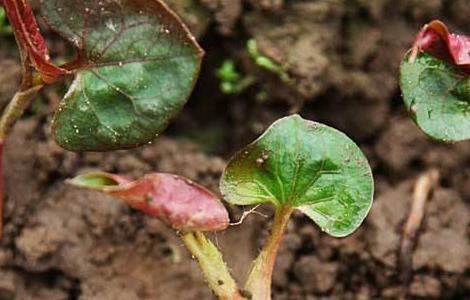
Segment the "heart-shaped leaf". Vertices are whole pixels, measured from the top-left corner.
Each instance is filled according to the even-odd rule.
[[[470,138],[470,77],[454,65],[425,53],[419,54],[412,62],[406,56],[401,65],[401,73],[400,84],[406,106],[416,124],[427,134],[433,138],[444,141],[458,141],[465,140]]]
[[[124,201],[130,206],[150,216],[158,218],[176,230],[187,231],[212,231],[225,229],[229,223],[228,213],[223,205],[216,196],[206,189],[187,179],[172,174],[158,173],[149,174],[138,180],[134,181],[120,175],[99,172],[78,176],[68,182],[76,186],[100,191]]]
[[[63,67],[75,72],[75,79],[68,92],[65,96],[53,120],[53,129],[57,142],[64,148],[74,151],[104,151],[136,147],[152,140],[165,129],[171,119],[185,104],[192,90],[199,72],[203,52],[180,19],[159,0],[40,0],[42,15],[47,23],[76,46],[78,50],[78,60]]]
[[[373,180],[369,164],[360,149],[345,134],[325,125],[305,120],[296,114],[277,121],[257,140],[235,155],[229,163],[222,177],[220,187],[225,199],[232,204],[245,205],[264,203],[273,203],[278,209],[290,206],[301,210],[330,235],[339,237],[349,235],[362,223],[372,205],[373,187]]]

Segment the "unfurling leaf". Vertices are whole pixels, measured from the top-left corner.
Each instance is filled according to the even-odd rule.
[[[437,58],[445,61],[458,67],[463,71],[470,74],[470,37],[464,35],[452,34],[449,31],[446,25],[440,21],[435,20],[425,25],[418,34],[413,45],[412,52],[409,58],[412,63],[420,52],[425,52]]]
[[[15,34],[22,52],[23,56],[27,56],[40,74],[42,78],[45,82],[50,83],[67,73],[67,71],[54,65],[50,60],[48,49],[45,41],[40,32],[31,7],[28,1],[8,0],[4,0],[3,4],[9,20],[14,28]]]
[[[444,61],[436,58],[428,54],[420,54],[413,62],[409,62],[407,58],[402,62],[400,84],[405,104],[414,121],[426,134],[435,139],[445,141],[458,141],[465,140],[470,138],[470,77],[464,73],[458,71],[455,67]]]
[[[373,180],[369,164],[359,148],[345,134],[325,125],[305,120],[296,114],[277,121],[257,140],[235,155],[229,163],[222,177],[220,187],[225,199],[232,204],[245,205],[264,203],[271,203],[278,207],[294,207],[302,211],[330,235],[339,237],[349,235],[360,225],[368,213],[372,203],[373,189]]]
[[[145,176],[141,179],[134,181],[119,175],[98,172],[79,176],[68,182],[76,186],[100,191],[122,200],[135,209],[139,210],[150,216],[159,218],[174,229],[184,231],[213,231],[225,229],[229,223],[228,213],[223,205],[216,196],[206,189],[185,178],[170,174],[162,173],[153,173]]]
[[[180,110],[186,102],[192,90],[199,72],[203,51],[177,16],[158,0],[40,0],[42,15],[48,24],[71,42],[78,50],[77,60],[63,67],[75,73],[75,79],[68,92],[65,96],[53,120],[53,132],[58,143],[64,148],[74,151],[104,151],[136,147],[152,140],[167,127],[169,122]]]
[[[434,21],[422,28],[415,41],[411,53],[404,58],[400,70],[400,84],[406,106],[416,124],[428,135],[435,139],[449,142],[470,139],[470,37],[462,35],[450,34],[444,24],[438,21]]]

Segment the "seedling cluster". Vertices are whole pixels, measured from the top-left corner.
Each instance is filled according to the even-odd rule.
[[[51,128],[59,146],[72,151],[105,151],[133,148],[148,143],[158,136],[185,104],[197,80],[203,52],[189,31],[176,15],[159,0],[98,1],[90,0],[40,0],[41,15],[46,23],[69,41],[76,49],[76,58],[62,66],[54,65],[28,0],[3,0],[3,5],[17,41],[23,65],[23,82],[0,119],[0,152],[11,128],[41,89],[65,77],[73,77],[73,81],[55,113]],[[214,193],[187,179],[173,174],[153,173],[134,181],[122,175],[95,172],[78,176],[68,182],[76,186],[100,191],[123,201],[133,208],[158,219],[175,229],[188,249],[197,260],[210,287],[220,299],[244,299],[265,300],[271,298],[271,281],[277,250],[292,212],[297,210],[305,214],[327,234],[336,237],[344,237],[354,232],[361,224],[371,208],[374,187],[372,173],[366,158],[356,144],[336,129],[292,115],[278,120],[258,139],[235,154],[228,164],[220,181],[220,192],[227,203],[241,206],[270,204],[275,212],[272,228],[264,247],[250,268],[245,285],[241,288],[233,279],[220,251],[203,233],[210,231],[225,230],[229,225],[229,217],[225,207]],[[451,35],[442,23],[435,21],[423,28],[401,66],[401,84],[406,105],[418,125],[433,138],[456,142],[470,137],[469,103],[470,99],[470,37]],[[231,61],[226,61],[217,74],[223,80],[222,91],[234,94],[247,87]],[[276,74],[287,83],[291,81],[282,67],[260,53],[254,40],[249,40],[247,52],[258,66]],[[0,10],[0,29],[5,32],[4,16]]]
[[[275,213],[271,232],[262,251],[252,264],[244,287],[240,289],[232,278],[219,250],[204,236],[203,232],[227,229],[229,223],[228,214],[217,197],[198,185],[186,179],[168,174],[152,174],[136,181],[131,181],[119,175],[104,173],[92,173],[79,176],[69,182],[75,185],[101,191],[124,201],[129,205],[151,216],[158,217],[179,232],[184,243],[197,259],[211,288],[220,299],[271,299],[271,279],[277,251],[290,216],[294,210],[299,210],[309,217],[327,234],[337,237],[347,236],[360,226],[372,205],[373,183],[371,170],[365,157],[357,146],[344,134],[328,126],[303,119],[296,114],[277,121],[258,139],[237,153],[229,162],[220,181],[220,189],[224,199],[230,204],[246,206],[268,203],[274,207]]]

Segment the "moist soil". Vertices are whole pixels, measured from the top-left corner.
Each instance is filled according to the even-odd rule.
[[[6,232],[0,248],[0,300],[56,300],[213,299],[194,261],[173,232],[157,220],[144,216],[113,199],[94,192],[78,190],[66,184],[65,180],[81,172],[98,169],[137,177],[151,171],[170,172],[186,176],[217,192],[218,181],[228,158],[238,149],[255,138],[277,118],[296,112],[344,131],[360,145],[373,167],[376,187],[375,200],[370,214],[361,228],[350,237],[339,239],[330,238],[301,214],[295,214],[288,226],[276,264],[273,281],[274,299],[446,299],[470,299],[470,142],[443,144],[433,141],[420,132],[405,112],[397,84],[397,73],[400,61],[421,25],[434,18],[445,20],[455,31],[470,32],[470,2],[466,0],[316,0],[200,0],[168,1],[189,25],[207,52],[201,77],[194,93],[185,109],[161,138],[140,149],[107,153],[71,153],[57,147],[50,134],[51,115],[67,85],[46,88],[32,107],[14,129],[5,150]],[[210,236],[220,246],[237,280],[242,281],[252,258],[256,255],[269,229],[270,219],[253,213],[240,225]],[[418,176],[433,168],[439,169],[440,181],[425,207],[425,215],[412,256],[412,278],[408,285],[401,283],[397,260],[402,229],[410,210],[413,187]],[[0,36],[0,102],[5,105],[20,81],[20,68],[12,36]],[[227,95],[220,92],[216,71],[225,59],[232,59],[242,75],[254,77],[254,84],[240,94]],[[248,56],[245,45],[249,38],[255,38],[260,51],[285,68],[289,80],[258,68]],[[69,54],[66,43],[46,30],[54,56],[65,57]],[[241,208],[228,206],[232,219],[237,221],[243,212]],[[260,212],[271,215],[270,207],[261,207]]]

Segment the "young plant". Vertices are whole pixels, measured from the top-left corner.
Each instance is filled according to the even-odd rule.
[[[122,200],[130,206],[141,211],[150,216],[158,218],[177,231],[182,241],[197,260],[200,266],[209,286],[220,299],[243,299],[220,253],[212,242],[206,238],[203,232],[221,230],[227,228],[229,224],[228,214],[223,205],[214,194],[188,179],[171,174],[157,173],[150,174],[137,181],[132,181],[123,176],[99,172],[78,176],[68,182],[79,187],[97,190]]]
[[[266,300],[271,299],[271,280],[277,251],[287,224],[292,213],[296,209],[302,212],[315,222],[326,233],[335,237],[343,237],[349,235],[359,227],[370,210],[373,194],[373,181],[371,170],[365,157],[357,146],[345,134],[325,125],[305,120],[296,114],[277,121],[258,139],[236,154],[230,161],[221,178],[220,187],[224,200],[235,205],[249,205],[269,203],[274,206],[275,214],[271,232],[262,251],[251,266],[244,289],[239,289],[231,278],[220,253],[200,232],[187,235],[187,232],[225,229],[227,223],[219,202],[217,207],[221,209],[217,214],[224,217],[214,217],[215,205],[201,205],[201,196],[192,190],[201,188],[193,184],[181,186],[181,178],[179,184],[167,181],[168,175],[149,175],[136,183],[127,184],[127,180],[121,181],[121,177],[102,173],[80,176],[70,182],[79,186],[98,189],[123,199],[130,205],[152,216],[159,217],[171,226],[183,232],[182,238],[188,248],[198,260],[205,276],[211,288],[220,299],[241,299]],[[116,185],[125,184],[116,192]],[[188,229],[180,224],[192,224]]]
[[[236,94],[244,92],[248,88],[254,84],[256,80],[251,76],[244,76],[237,71],[234,61],[230,59],[226,59],[222,64],[217,70],[216,75],[220,81],[220,91],[225,94]]]
[[[260,53],[256,39],[248,39],[246,47],[249,55],[256,65],[262,69],[266,70],[277,75],[283,82],[288,84],[292,84],[292,80],[287,72],[286,73],[285,67],[275,62],[268,57]]]
[[[434,139],[449,142],[465,140],[470,138],[470,36],[451,34],[445,25],[439,21],[432,21],[421,29],[415,40],[412,48],[404,58],[401,65],[400,84],[407,109],[415,122],[425,133]]]
[[[52,131],[58,144],[67,150],[76,151],[104,151],[133,148],[148,143],[161,133],[186,102],[195,84],[200,68],[203,51],[180,19],[159,0],[109,0],[105,1],[85,0],[40,0],[41,15],[45,22],[76,48],[76,58],[63,66],[56,66],[50,58],[46,43],[40,32],[29,2],[25,0],[3,0],[3,5],[16,37],[23,65],[23,80],[18,92],[5,110],[0,121],[0,152],[11,128],[44,85],[54,83],[66,76],[73,76],[74,80],[55,113],[52,123]],[[0,200],[0,214],[2,214],[2,204]]]

